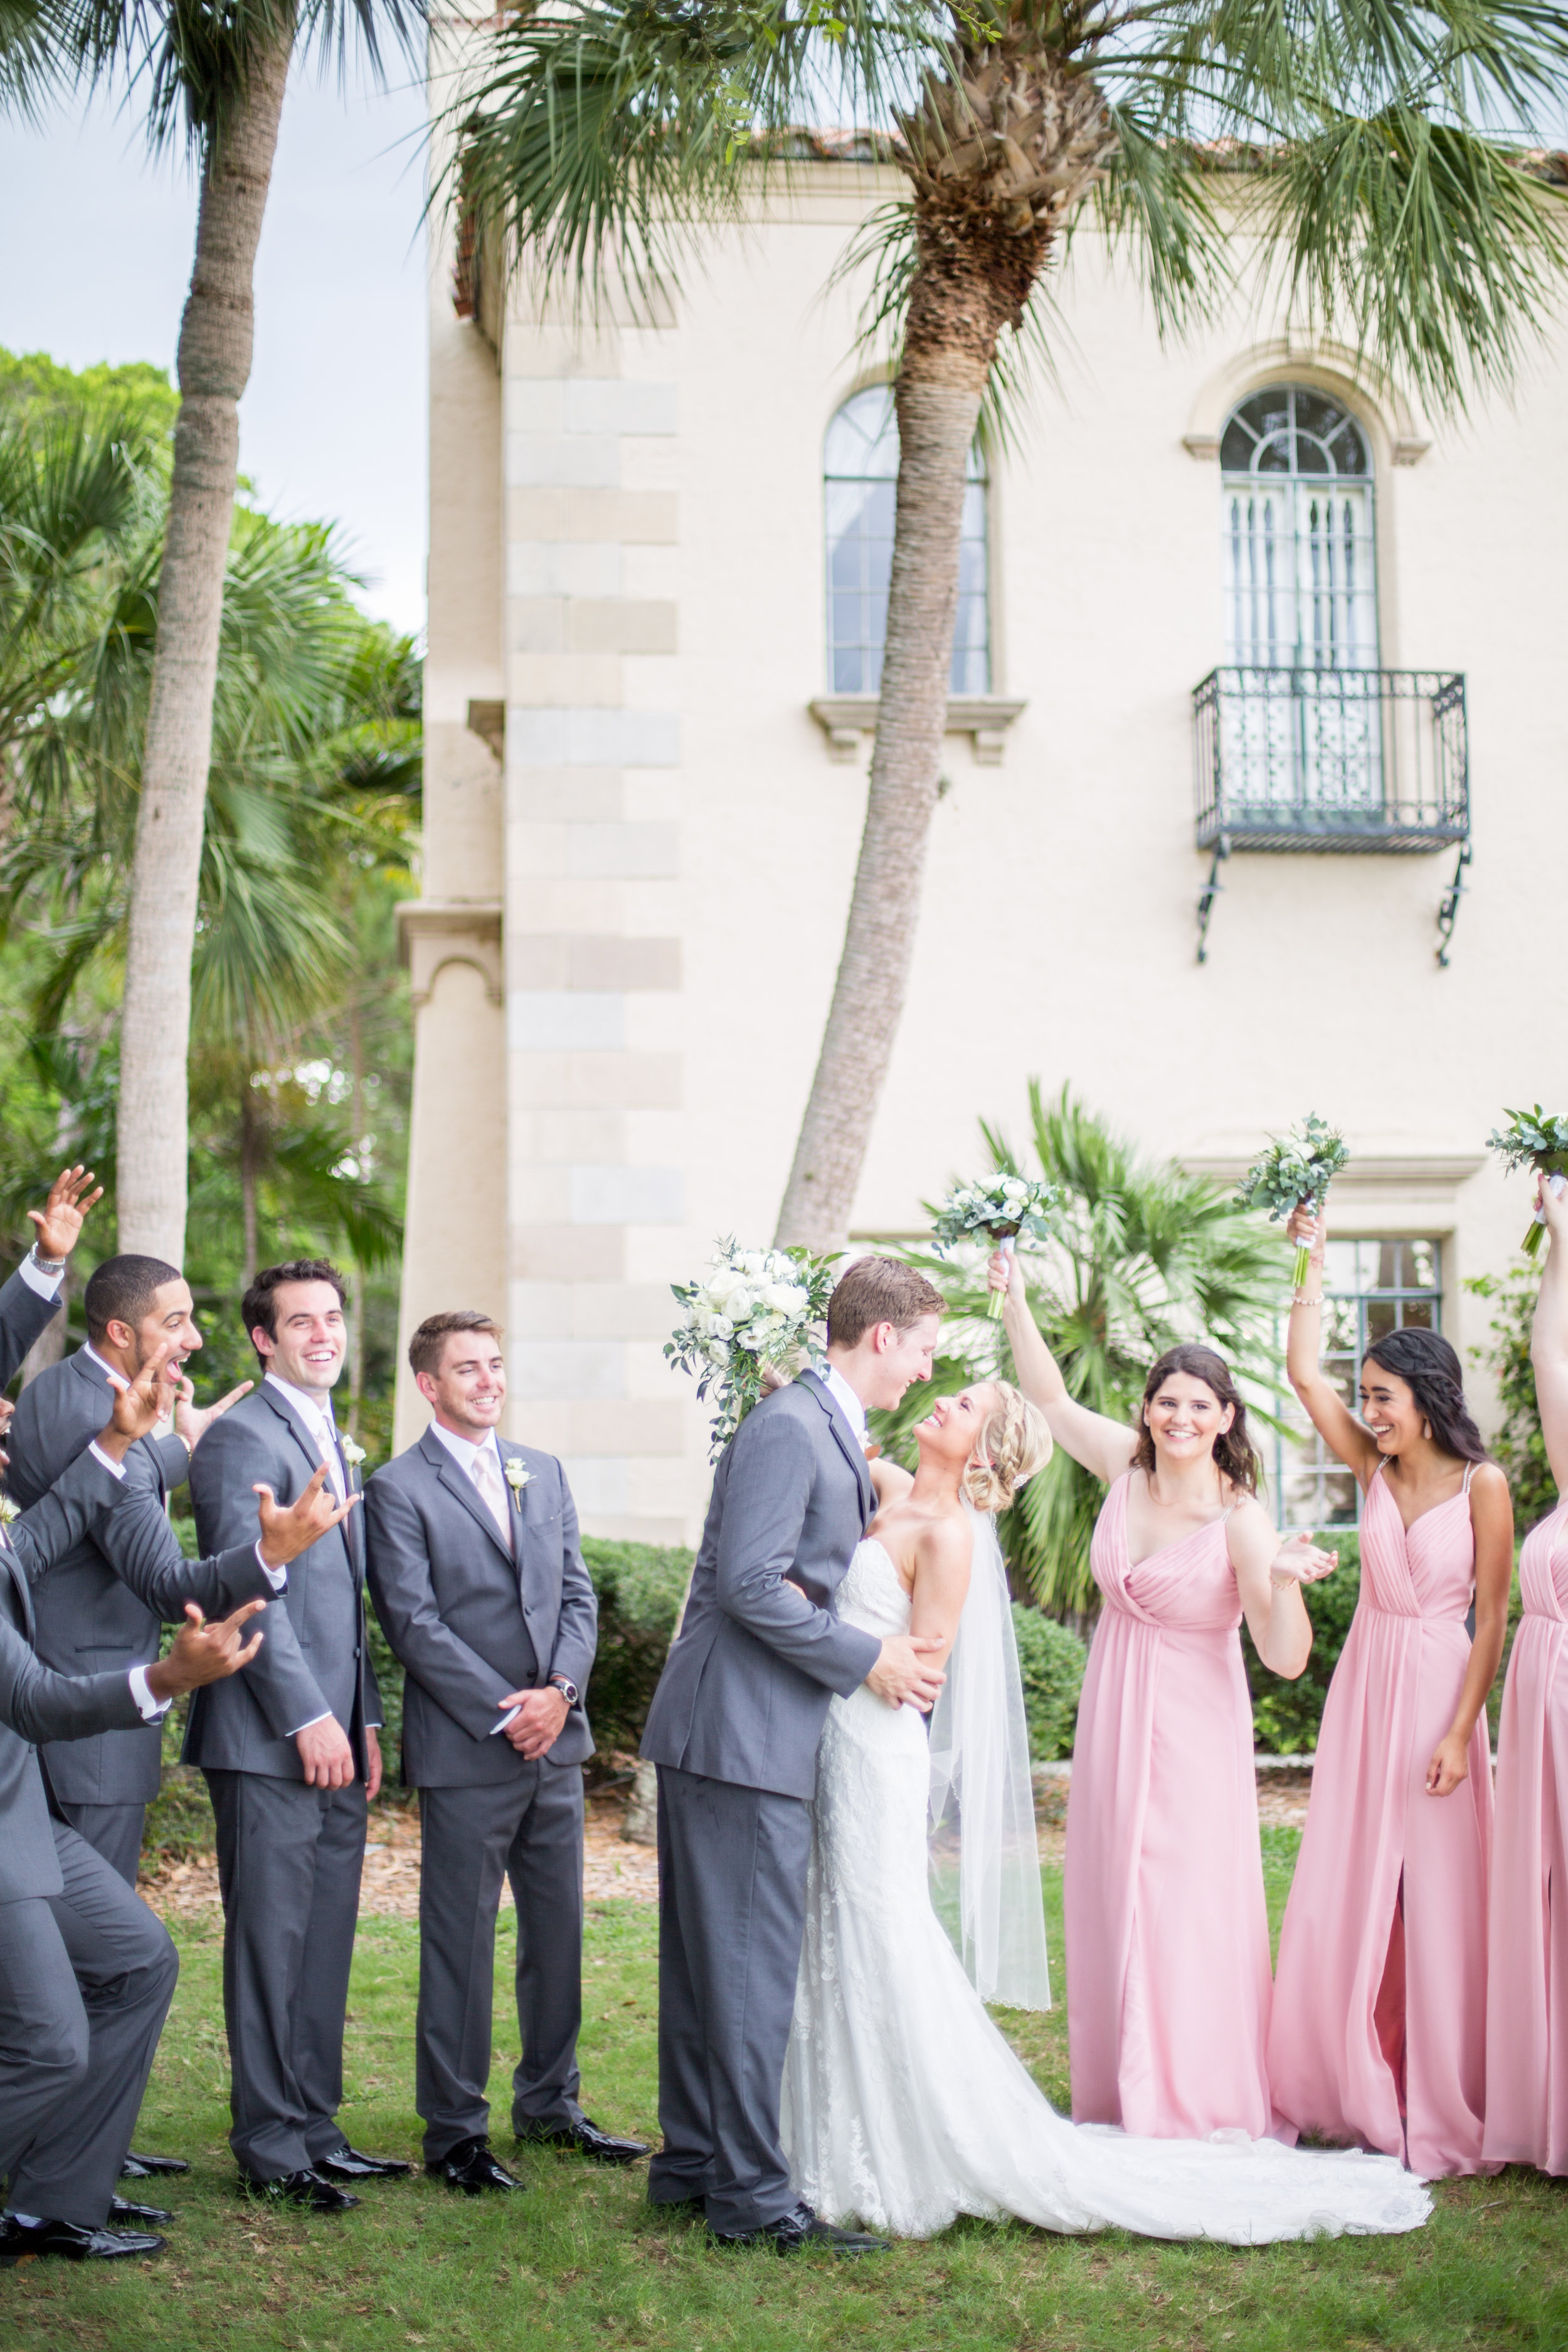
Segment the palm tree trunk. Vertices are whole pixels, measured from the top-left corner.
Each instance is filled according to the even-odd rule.
[[[775,1244],[830,1252],[842,1248],[902,1008],[918,919],[927,842],[939,781],[957,597],[966,465],[995,341],[1005,314],[983,278],[967,286],[956,317],[951,257],[947,268],[932,271],[923,260],[911,294],[903,362],[896,396],[900,447],[886,641],[866,818],[843,950],[823,1042],[778,1222]]]
[[[182,404],[175,433],[171,500],[161,576],[157,635],[130,897],[127,966],[121,1024],[117,1200],[119,1248],[182,1263],[185,1226],[191,976],[225,572],[237,472],[237,405],[252,367],[254,271],[292,46],[291,28],[256,51],[242,97],[218,140],[209,142],[201,190],[194,268],[177,352]]]
[[[239,1157],[243,1242],[242,1290],[248,1290],[258,1270],[258,1188],[262,1140],[256,1111],[251,1071],[247,1056],[241,1069]]]
[[[357,1440],[364,1388],[366,1359],[365,1316],[365,1279],[363,1266],[356,1255],[351,1268],[350,1434]],[[350,997],[350,1032],[355,1155],[362,1175],[365,1172],[363,1142],[365,1134],[363,1008],[357,970]]]

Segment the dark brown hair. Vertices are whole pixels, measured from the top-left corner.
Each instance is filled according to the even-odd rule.
[[[1184,1343],[1164,1352],[1147,1376],[1138,1420],[1137,1443],[1132,1464],[1152,1476],[1157,1465],[1153,1440],[1144,1412],[1167,1377],[1179,1372],[1196,1379],[1209,1388],[1222,1406],[1234,1408],[1233,1423],[1213,1442],[1213,1458],[1224,1476],[1244,1494],[1256,1495],[1262,1465],[1250,1440],[1246,1419],[1246,1406],[1226,1364],[1215,1351],[1199,1343]]]
[[[1461,1363],[1452,1344],[1439,1334],[1418,1327],[1406,1327],[1384,1335],[1367,1349],[1363,1362],[1373,1362],[1408,1384],[1417,1408],[1430,1425],[1433,1442],[1444,1452],[1464,1462],[1481,1463],[1490,1459],[1463,1393]]]
[[[407,1350],[409,1365],[416,1374],[424,1373],[435,1376],[438,1371],[448,1335],[482,1331],[491,1332],[499,1343],[502,1337],[501,1327],[485,1311],[469,1308],[439,1313],[425,1318],[411,1337]]]
[[[247,1335],[251,1336],[258,1327],[275,1342],[277,1339],[275,1289],[287,1283],[327,1282],[335,1289],[341,1306],[346,1306],[346,1285],[344,1276],[331,1262],[320,1258],[289,1261],[258,1271],[242,1299],[241,1312]]]
[[[828,1345],[853,1348],[866,1332],[887,1321],[902,1333],[926,1316],[943,1314],[946,1300],[923,1275],[898,1260],[874,1255],[859,1259],[847,1269],[833,1292],[827,1307],[826,1328]]]
[[[104,1340],[110,1321],[121,1321],[134,1329],[154,1307],[157,1291],[165,1285],[182,1280],[178,1268],[156,1257],[129,1254],[109,1258],[95,1268],[87,1284],[84,1296],[84,1314],[90,1340]]]

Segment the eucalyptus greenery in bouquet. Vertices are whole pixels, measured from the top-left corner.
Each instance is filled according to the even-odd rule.
[[[827,1303],[837,1277],[832,1265],[800,1247],[783,1251],[741,1250],[732,1238],[720,1243],[702,1279],[671,1287],[682,1316],[663,1350],[668,1360],[697,1378],[700,1402],[713,1394],[716,1407],[710,1456],[715,1460],[764,1392],[763,1369],[770,1364],[793,1370],[801,1349],[821,1353]]]
[[[1539,1103],[1529,1111],[1509,1110],[1507,1114],[1511,1123],[1506,1130],[1494,1130],[1488,1139],[1488,1147],[1501,1153],[1509,1171],[1528,1164],[1555,1180],[1553,1190],[1562,1190],[1562,1179],[1568,1174],[1568,1118],[1546,1114]],[[1521,1245],[1525,1253],[1532,1257],[1538,1253],[1545,1223],[1538,1209],[1533,1213]]]
[[[1040,1240],[1049,1233],[1051,1215],[1063,1199],[1058,1188],[1047,1181],[1028,1179],[1013,1172],[1000,1172],[984,1183],[956,1186],[942,1205],[933,1223],[933,1237],[939,1255],[947,1256],[961,1244],[983,1239],[1010,1254],[1020,1234]],[[1001,1318],[1005,1298],[1001,1291],[989,1293],[988,1314],[991,1319]]]
[[[1272,1139],[1237,1185],[1237,1199],[1243,1207],[1268,1209],[1271,1222],[1286,1221],[1299,1206],[1310,1205],[1314,1215],[1321,1214],[1330,1183],[1350,1157],[1342,1137],[1314,1112],[1284,1139]],[[1303,1244],[1297,1246],[1292,1283],[1299,1288],[1306,1282],[1310,1258],[1310,1247]]]

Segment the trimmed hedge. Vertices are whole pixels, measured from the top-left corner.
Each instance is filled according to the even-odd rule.
[[[1032,1760],[1041,1762],[1071,1756],[1079,1698],[1087,1663],[1087,1645],[1069,1630],[1034,1607],[1015,1601],[1013,1609]]]
[[[694,1559],[689,1549],[584,1538],[583,1551],[599,1603],[598,1648],[585,1697],[598,1751],[635,1752],[682,1605]]]

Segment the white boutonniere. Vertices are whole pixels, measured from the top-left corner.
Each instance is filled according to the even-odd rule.
[[[356,1470],[366,1460],[366,1450],[351,1436],[344,1433],[341,1440],[341,1449],[343,1461],[350,1470]]]
[[[7,1526],[20,1517],[20,1507],[13,1498],[0,1495],[0,1528]]]
[[[514,1497],[520,1500],[522,1491],[531,1481],[532,1475],[518,1458],[509,1457],[504,1461],[503,1469],[505,1477]]]

